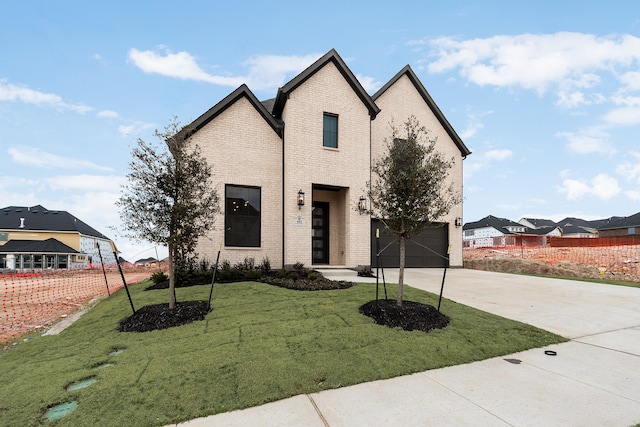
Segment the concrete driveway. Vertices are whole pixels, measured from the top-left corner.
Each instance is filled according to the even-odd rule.
[[[447,270],[444,297],[472,307],[543,328],[572,339],[566,343],[473,363],[295,397],[257,407],[194,420],[179,425],[192,427],[211,426],[466,426],[630,426],[640,422],[640,288],[634,288],[461,269]],[[443,269],[408,269],[405,284],[439,294]],[[397,269],[389,269],[384,271],[387,282],[397,282]],[[334,271],[331,278],[357,280],[346,272]],[[389,296],[395,295],[396,286],[389,286]],[[555,350],[556,356],[545,355],[545,350]]]

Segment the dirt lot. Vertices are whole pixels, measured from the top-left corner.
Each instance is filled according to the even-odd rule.
[[[503,272],[545,275],[640,282],[639,258],[640,250],[637,246],[627,246],[625,247],[578,248],[520,248],[516,249],[494,248],[464,249],[464,264],[466,268]]]

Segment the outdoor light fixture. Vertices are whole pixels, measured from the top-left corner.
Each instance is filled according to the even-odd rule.
[[[301,189],[298,191],[297,204],[299,209],[301,209],[303,205],[304,207],[305,201],[305,194]]]
[[[360,196],[358,203],[358,210],[360,214],[364,214],[366,211],[366,199],[364,196]]]
[[[462,219],[460,217],[456,217],[455,220],[455,226],[458,227],[462,226]]]

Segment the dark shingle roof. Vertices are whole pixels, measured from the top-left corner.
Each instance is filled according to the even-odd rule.
[[[95,237],[110,240],[110,239],[84,222],[65,211],[55,211],[49,210],[40,205],[29,207],[10,206],[0,209],[0,229],[5,230],[30,231],[50,231],[77,232],[83,235]]]
[[[602,230],[619,228],[638,227],[640,226],[640,212],[633,215],[626,217],[613,217],[606,221],[606,223],[599,225],[598,229]]]
[[[481,228],[492,227],[501,232],[505,234],[522,234],[520,233],[511,233],[506,227],[508,226],[523,227],[527,230],[526,233],[529,233],[530,229],[524,225],[520,224],[508,219],[495,217],[490,215],[480,220],[475,222],[465,223],[462,230],[468,230]]]
[[[532,218],[522,218],[527,221],[537,228],[553,228],[557,226],[557,224],[553,221],[548,219]]]
[[[54,238],[50,238],[43,241],[23,240],[11,240],[0,246],[0,253],[13,253],[36,254],[77,254],[79,252]]]

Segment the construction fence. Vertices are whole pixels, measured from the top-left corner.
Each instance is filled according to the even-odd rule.
[[[640,281],[640,235],[610,237],[588,238],[569,238],[545,236],[519,235],[507,236],[483,238],[464,241],[463,257],[465,261],[485,259],[510,259],[531,260],[549,265],[560,264],[567,265],[571,263],[593,267],[601,275],[608,274],[616,276],[622,280]]]
[[[104,297],[124,287],[122,276],[116,265],[103,268],[65,270],[34,270],[30,272],[0,272],[0,347],[14,341],[27,332],[43,329],[78,310],[95,298]],[[122,269],[127,284],[136,283],[148,278],[157,270],[143,267]]]

